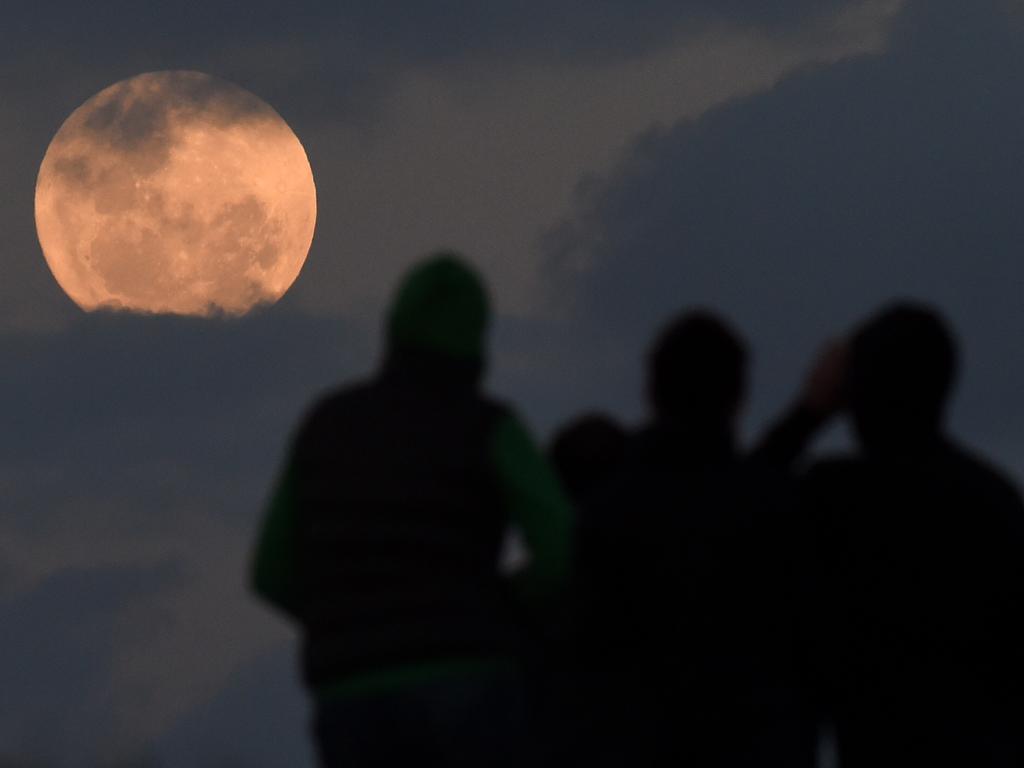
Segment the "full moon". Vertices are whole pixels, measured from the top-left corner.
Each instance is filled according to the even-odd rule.
[[[257,305],[276,302],[298,277],[312,241],[316,216],[316,194],[311,168],[300,141],[276,111],[253,94],[228,82],[194,71],[166,71],[142,74],[110,86],[86,101],[67,118],[49,145],[40,168],[35,191],[35,219],[42,252],[58,284],[77,305],[88,311],[104,308],[179,315],[242,314]]]

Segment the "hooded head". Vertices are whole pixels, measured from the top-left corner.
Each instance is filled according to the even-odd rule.
[[[477,273],[463,262],[457,254],[442,252],[421,261],[408,272],[400,284],[387,317],[387,335],[389,356],[433,356],[482,368],[485,360],[485,338],[490,318],[489,301],[483,282]]]

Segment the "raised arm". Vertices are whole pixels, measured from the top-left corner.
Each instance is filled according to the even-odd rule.
[[[845,340],[828,342],[818,354],[805,380],[803,387],[794,404],[770,427],[750,454],[750,458],[755,462],[783,469],[791,467],[803,456],[813,439],[824,425],[842,409],[844,401],[848,350]]]

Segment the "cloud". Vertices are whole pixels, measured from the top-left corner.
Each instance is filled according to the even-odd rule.
[[[0,684],[5,692],[0,707],[0,743],[8,754],[32,755],[63,763],[70,759],[97,759],[102,755],[91,748],[115,737],[117,713],[108,705],[111,694],[110,674],[119,638],[119,624],[134,608],[178,577],[173,562],[139,567],[103,567],[87,569],[70,569],[51,575],[29,592],[0,602],[0,622],[6,628],[0,638],[0,658],[4,659]]]
[[[208,320],[104,314],[81,316],[63,331],[35,336],[0,334],[0,355],[8,373],[0,384],[0,430],[10,438],[0,443],[0,488],[6,504],[0,525],[0,619],[6,628],[0,639],[6,711],[0,711],[0,752],[31,755],[34,743],[49,743],[60,765],[77,755],[108,759],[139,754],[189,712],[212,699],[250,664],[285,641],[285,624],[254,603],[246,583],[246,567],[256,527],[294,424],[315,395],[340,379],[358,376],[372,368],[371,330],[336,318],[307,317],[280,307],[237,320]]]
[[[182,491],[209,492],[213,480],[232,484],[231,474],[265,471],[280,447],[265,445],[282,440],[308,398],[343,375],[370,368],[373,332],[356,322],[337,318],[311,318],[291,311],[285,306],[237,320],[209,320],[112,314],[81,315],[64,332],[34,336],[0,335],[0,354],[7,371],[0,386],[0,430],[21,438],[0,443],[0,463],[9,482],[29,483],[33,467],[39,468],[38,501],[29,493],[11,510],[13,517],[33,526],[43,525],[57,493],[88,499],[109,490],[138,496],[126,507],[143,520],[159,519],[173,499],[144,479],[134,482],[134,468],[174,462],[177,472],[194,472],[193,482],[179,484]],[[45,472],[64,472],[62,487],[48,487]],[[239,490],[251,498],[251,491],[243,485]],[[234,504],[219,511],[228,515]]]
[[[886,52],[808,69],[784,78],[776,87],[642,137],[616,172],[579,190],[580,213],[549,234],[549,277],[577,302],[580,332],[590,335],[586,351],[608,367],[590,378],[637,405],[638,373],[622,373],[621,360],[634,358],[666,315],[692,302],[719,306],[751,334],[759,358],[754,420],[759,421],[784,401],[812,350],[825,334],[840,332],[884,299],[907,294],[935,302],[949,313],[965,344],[968,369],[955,419],[960,429],[1019,470],[1024,421],[1013,407],[1024,382],[1016,341],[1024,332],[1021,308],[1024,178],[1024,104],[1018,96],[1024,80],[1024,41],[1018,7],[993,0],[970,3],[920,0],[903,9]]]
[[[405,0],[335,4],[299,2],[284,6],[272,0],[252,0],[241,13],[236,3],[218,0],[181,7],[163,6],[144,9],[126,0],[89,5],[63,0],[44,4],[18,0],[5,5],[0,30],[0,69],[14,75],[5,85],[8,98],[37,103],[45,91],[49,101],[66,90],[68,68],[74,68],[80,85],[93,81],[92,94],[107,84],[142,71],[197,68],[214,72],[249,87],[264,84],[259,93],[274,104],[288,104],[300,113],[322,112],[325,105],[350,117],[366,110],[400,73],[457,61],[489,62],[508,60],[600,62],[636,56],[673,43],[682,31],[695,32],[717,25],[786,30],[856,3],[851,0],[790,0],[768,3],[751,0],[634,0],[537,0],[526,4],[505,0],[484,4],[455,0],[426,4]]]
[[[544,314],[547,286],[538,267],[537,239],[552,223],[571,210],[572,190],[582,175],[605,174],[635,135],[658,123],[670,124],[742,95],[770,87],[778,78],[809,61],[831,61],[883,46],[890,4],[874,2],[856,6],[857,13],[832,18],[810,32],[769,35],[760,30],[719,29],[696,35],[682,33],[667,47],[628,60],[597,63],[528,61],[453,64],[402,75],[367,123],[321,124],[302,134],[318,177],[320,208],[339,214],[322,218],[306,270],[295,286],[305,305],[325,312],[342,302],[378,302],[398,272],[426,247],[452,245],[475,257],[496,282],[498,303],[510,313]]]
[[[290,643],[262,654],[234,674],[216,697],[191,711],[158,739],[152,750],[161,765],[177,768],[208,765],[244,765],[248,768],[267,768],[312,766],[316,764],[312,742],[308,735],[311,709],[307,693],[301,689],[296,672],[296,648]]]
[[[119,0],[88,8],[69,0],[60,0],[41,8],[36,3],[14,2],[5,7],[6,23],[1,41],[8,56],[43,43],[85,49],[99,57],[115,57],[119,51],[136,47],[177,48],[191,53],[223,44],[225,39],[255,41],[299,36],[315,46],[356,40],[363,52],[375,48],[409,59],[450,59],[474,53],[501,55],[512,52],[558,56],[597,55],[603,57],[614,51],[634,51],[665,40],[666,27],[715,21],[748,25],[790,25],[841,8],[849,0],[789,0],[767,3],[756,0],[633,0],[554,0],[526,3],[502,0],[482,5],[465,0],[445,0],[427,5],[406,0],[326,6],[311,2],[294,3],[286,8],[271,0],[252,0],[242,14],[235,3],[216,0],[186,9],[157,7],[143,11],[127,0]],[[28,31],[43,33],[43,40],[26,40]]]

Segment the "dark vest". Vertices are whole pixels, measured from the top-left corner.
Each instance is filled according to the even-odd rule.
[[[508,521],[490,463],[490,440],[503,408],[479,396],[467,372],[435,365],[429,360],[389,366],[377,380],[330,395],[314,409],[298,436],[294,452],[302,619],[305,629],[304,665],[307,682],[313,686],[334,683],[353,674],[404,665],[451,659],[490,657],[510,652],[515,632],[512,605],[496,565]]]

